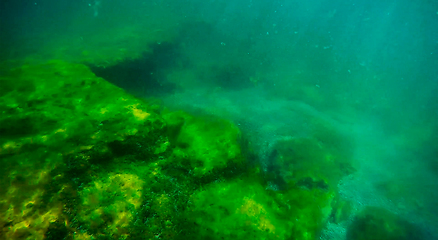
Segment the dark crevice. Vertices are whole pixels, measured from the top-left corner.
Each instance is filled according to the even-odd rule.
[[[117,86],[122,88],[131,93],[138,96],[156,96],[173,93],[176,89],[176,84],[170,82],[166,80],[166,72],[179,66],[183,62],[181,56],[178,45],[172,43],[165,42],[153,44],[149,47],[153,50],[143,54],[141,58],[121,62],[115,65],[103,67],[91,65],[90,68],[98,77],[101,77]]]

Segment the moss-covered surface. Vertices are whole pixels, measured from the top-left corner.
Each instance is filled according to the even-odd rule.
[[[238,128],[229,121],[211,116],[194,116],[181,111],[161,111],[154,105],[135,98],[93,74],[86,65],[53,60],[45,63],[22,65],[7,69],[3,64],[0,95],[0,236],[4,239],[297,239],[315,239],[332,212],[333,200],[336,195],[336,181],[347,173],[348,157],[332,144],[324,143],[323,136],[336,140],[342,140],[335,132],[306,139],[293,139],[277,144],[273,170],[265,174],[261,167],[248,160],[249,153]],[[286,188],[276,191],[268,188],[268,182],[278,178],[286,182]],[[330,168],[330,174],[320,170]]]

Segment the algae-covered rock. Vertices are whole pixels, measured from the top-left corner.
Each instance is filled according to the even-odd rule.
[[[279,189],[287,189],[293,187],[302,187],[310,189],[316,188],[323,189],[336,189],[338,182],[345,176],[349,175],[355,171],[352,160],[354,145],[350,138],[326,122],[317,120],[312,124],[313,129],[310,135],[306,137],[289,137],[278,141],[273,147],[273,149],[268,158],[268,163],[267,180],[273,182]]]
[[[373,240],[377,239],[382,240],[419,240],[423,239],[421,231],[414,225],[385,209],[374,207],[367,207],[355,217],[354,221],[348,229],[347,234],[347,240]]]
[[[341,157],[313,138],[293,138],[284,140],[278,142],[270,159],[269,166],[268,180],[273,180],[269,175],[272,172],[278,173],[274,182],[282,188],[289,188],[295,186],[304,187],[310,189],[316,188],[323,189],[330,189],[335,188],[339,180],[347,174],[344,165],[349,159],[339,159]],[[277,179],[279,175],[282,179]]]
[[[229,121],[212,116],[196,116],[180,111],[173,112],[157,111],[156,106],[135,98],[93,74],[87,66],[54,60],[46,63],[24,65],[7,71],[1,80],[7,83],[7,89],[0,92],[0,164],[0,211],[1,233],[8,239],[220,239],[286,239],[309,240],[316,238],[330,215],[335,192],[331,186],[341,175],[335,150],[317,141],[306,139],[295,139],[277,144],[274,164],[285,169],[280,175],[289,185],[282,191],[268,190],[261,179],[261,166],[248,165],[239,129]],[[318,168],[332,169],[332,175],[328,175]]]
[[[173,153],[180,161],[188,161],[190,166],[191,174],[198,177],[210,174],[214,171],[219,171],[234,165],[241,165],[244,160],[244,157],[241,151],[240,143],[241,135],[239,130],[235,125],[228,121],[211,117],[195,117],[181,111],[165,114],[163,117],[169,125],[167,127],[170,138],[175,146]]]

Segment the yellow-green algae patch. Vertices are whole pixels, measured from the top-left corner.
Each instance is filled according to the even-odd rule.
[[[141,202],[143,182],[138,176],[131,174],[118,174],[110,173],[108,176],[102,177],[95,180],[88,186],[82,189],[79,193],[82,201],[78,213],[79,217],[78,221],[83,221],[89,229],[95,229],[95,234],[103,234],[102,229],[109,233],[122,237],[128,234],[127,230],[133,218],[132,214],[134,210],[139,208]]]

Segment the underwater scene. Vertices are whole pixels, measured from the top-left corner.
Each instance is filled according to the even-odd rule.
[[[253,240],[438,240],[438,2],[434,0],[418,1],[396,0],[369,1],[361,0],[99,0],[56,1],[52,0],[1,0],[0,5],[0,240]]]

